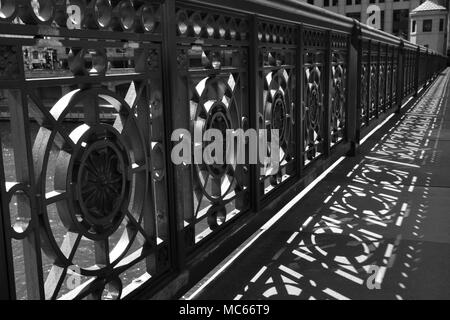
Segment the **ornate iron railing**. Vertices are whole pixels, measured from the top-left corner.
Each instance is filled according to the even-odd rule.
[[[144,297],[164,298],[177,296],[201,277],[338,157],[356,151],[361,138],[388,115],[399,111],[402,103],[432,81],[446,65],[446,58],[409,42],[367,27],[356,21],[292,0],[267,1],[259,0],[150,1],[132,0],[1,0],[0,12],[0,123],[2,154],[0,165],[1,218],[0,223],[0,299],[110,299]],[[169,156],[172,149],[171,132],[180,128],[203,132],[207,129],[280,129],[280,170],[276,173],[261,165],[234,165],[172,164]]]

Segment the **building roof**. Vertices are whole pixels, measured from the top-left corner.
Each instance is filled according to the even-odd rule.
[[[433,11],[438,11],[442,10],[446,11],[447,9],[443,6],[437,4],[430,0],[428,0],[426,1],[411,11],[414,12]]]

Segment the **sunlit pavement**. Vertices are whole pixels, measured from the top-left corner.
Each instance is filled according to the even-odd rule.
[[[403,111],[403,115],[394,117],[362,145],[359,156],[346,159],[268,231],[256,241],[213,281],[193,298],[200,299],[450,299],[450,135],[449,70],[447,69],[411,108]]]

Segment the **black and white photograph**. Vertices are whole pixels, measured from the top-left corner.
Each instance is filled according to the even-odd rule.
[[[450,300],[450,0],[0,0],[0,277],[0,301],[21,300],[139,300],[175,319],[273,319],[315,303],[308,300]]]

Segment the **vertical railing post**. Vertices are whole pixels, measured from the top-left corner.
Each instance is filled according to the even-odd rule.
[[[368,40],[367,45],[368,45],[367,56],[367,87],[366,104],[367,108],[366,117],[366,123],[367,127],[370,123],[371,117],[371,98],[372,94],[373,94],[371,89],[372,79],[372,40]]]
[[[388,96],[388,78],[389,60],[390,62],[389,55],[389,45],[387,44],[385,45],[384,64],[384,84],[383,91],[384,89],[383,102],[383,112],[386,112],[388,108],[387,98]]]
[[[188,108],[181,108],[183,103],[177,89],[177,65],[176,32],[175,1],[165,1],[163,5],[163,58],[164,104],[167,106],[164,111],[164,119],[166,131],[166,151],[167,153],[166,162],[168,178],[169,231],[172,250],[170,250],[172,263],[173,267],[179,271],[183,269],[186,263],[185,259],[187,249],[194,243],[195,235],[194,225],[193,220],[186,222],[191,224],[185,228],[185,211],[190,211],[191,199],[191,174],[189,165],[185,165],[173,166],[170,155],[172,144],[170,133],[172,129],[183,128],[190,117]]]
[[[328,157],[330,153],[331,143],[331,132],[330,128],[331,118],[331,106],[332,102],[331,97],[331,76],[332,60],[331,37],[331,30],[326,31],[326,39],[327,45],[325,53],[325,59],[324,86],[324,101],[323,99],[325,113],[324,117],[325,121],[324,125],[325,135],[324,153],[325,157]]]
[[[414,85],[414,94],[415,98],[418,94],[419,90],[419,76],[420,58],[420,47],[417,47],[416,51],[415,60],[415,66]]]
[[[396,101],[396,108],[395,112],[399,114],[401,109],[403,98],[403,94],[404,88],[403,84],[404,78],[404,43],[402,39],[398,48],[398,59],[397,70],[398,70],[397,74]]]
[[[11,289],[11,278],[13,278],[13,271],[11,267],[12,261],[7,257],[11,257],[10,250],[8,250],[8,240],[6,230],[7,226],[5,222],[7,220],[5,216],[9,213],[4,209],[8,204],[6,197],[5,186],[3,181],[5,181],[4,173],[3,158],[0,158],[0,180],[3,185],[0,186],[0,300],[10,300],[11,298],[10,287]],[[2,140],[0,136],[0,148],[2,148]]]
[[[377,68],[376,66],[377,73],[377,77],[376,81],[377,87],[376,85],[375,102],[375,118],[379,119],[380,108],[379,104],[380,104],[380,87],[381,78],[380,74],[381,68],[381,42],[379,42],[377,48]]]
[[[350,145],[349,156],[354,156],[357,154],[359,145],[359,112],[359,106],[361,94],[360,91],[361,90],[360,79],[362,59],[361,60],[362,50],[361,31],[356,22],[354,24],[348,46],[348,59],[347,94],[347,111],[346,113],[347,117],[346,121],[347,125],[347,138]],[[351,88],[358,88],[358,90],[354,90]]]
[[[38,211],[39,206],[38,201],[43,195],[37,194],[35,167],[31,145],[30,122],[29,117],[28,102],[25,90],[5,90],[6,98],[9,106],[12,141],[14,152],[14,165],[16,172],[16,181],[25,185],[30,189],[29,199],[29,203],[23,199],[17,202],[18,215],[25,217],[29,216],[33,223],[32,231],[22,240],[23,258],[27,296],[27,300],[39,300],[45,298],[40,241],[40,233],[38,227],[39,212]],[[26,88],[26,84],[23,56],[19,54],[19,67],[23,89]]]
[[[258,31],[258,23],[256,15],[252,15],[250,18],[250,25],[249,60],[249,79],[252,79],[249,82],[249,124],[250,128],[254,128],[259,130],[258,111],[258,104],[261,103],[259,93],[258,83],[259,75],[258,76],[259,66],[258,52],[259,48]],[[257,164],[250,164],[250,182],[251,186],[250,190],[251,198],[251,207],[256,212],[260,212],[260,201],[259,201],[261,193],[260,174],[260,166]]]
[[[303,94],[304,82],[304,69],[303,65],[304,63],[303,54],[304,50],[303,31],[303,23],[297,29],[297,56],[295,60],[296,68],[296,97],[297,105],[296,112],[294,115],[297,123],[296,130],[297,163],[296,164],[299,169],[297,173],[300,178],[303,174],[304,164],[304,120],[304,98]]]
[[[394,76],[394,68],[396,61],[396,55],[397,53],[395,45],[394,47],[393,45],[390,60],[391,61],[390,88],[389,87],[390,93],[390,101],[389,108],[391,108],[396,105],[395,104],[394,95],[396,83],[397,82]],[[396,72],[398,75],[398,66],[397,64]],[[395,93],[396,95],[398,94],[396,93]]]

